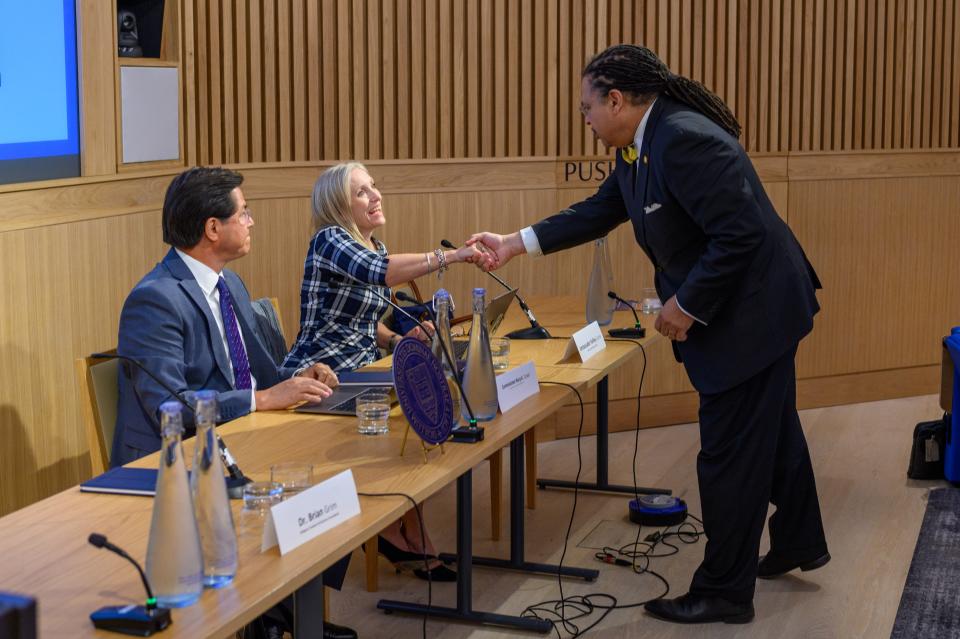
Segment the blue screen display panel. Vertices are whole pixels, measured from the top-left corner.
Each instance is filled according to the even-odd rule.
[[[0,184],[76,176],[80,174],[78,118],[77,61],[75,0],[0,0]]]

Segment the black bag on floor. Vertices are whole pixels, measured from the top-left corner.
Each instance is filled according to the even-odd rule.
[[[949,413],[945,413],[942,419],[918,423],[914,429],[912,450],[907,474],[909,479],[944,479],[944,455],[946,435],[951,417]]]

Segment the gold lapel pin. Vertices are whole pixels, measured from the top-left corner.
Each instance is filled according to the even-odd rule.
[[[645,155],[643,157],[643,162],[645,165],[648,164],[648,157],[649,156]]]

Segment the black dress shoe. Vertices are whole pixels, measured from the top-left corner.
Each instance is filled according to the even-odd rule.
[[[415,564],[419,562],[419,566],[423,566],[425,558],[423,554],[400,549],[396,546],[382,537],[378,537],[378,553],[382,555],[399,569],[408,564]],[[426,561],[436,560],[436,556],[427,554]]]
[[[831,558],[830,553],[825,553],[813,559],[800,561],[783,559],[770,554],[760,558],[758,566],[758,578],[767,579],[775,578],[783,575],[797,568],[806,571],[814,570],[823,566],[829,562]]]
[[[329,622],[324,622],[323,629],[323,639],[357,639],[357,633],[353,629],[343,626],[336,625]]]
[[[735,624],[750,622],[754,617],[754,608],[752,602],[736,603],[717,597],[710,597],[692,593],[688,593],[674,599],[658,599],[645,604],[646,611],[655,617],[668,621],[680,623],[698,623],[721,622]]]
[[[434,582],[453,582],[457,581],[457,573],[449,568],[441,564],[428,570],[420,569],[415,569],[414,573],[417,578]]]

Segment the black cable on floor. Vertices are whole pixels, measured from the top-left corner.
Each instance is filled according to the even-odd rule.
[[[593,593],[568,597],[563,594],[562,577],[557,573],[560,600],[550,600],[530,605],[520,615],[552,621],[558,639],[564,639],[560,628],[569,634],[571,639],[582,636],[605,619],[613,610],[635,608],[668,595],[670,588],[668,580],[650,568],[650,559],[669,556],[679,551],[679,547],[666,540],[675,537],[683,543],[696,543],[703,533],[692,524],[686,522],[674,527],[668,528],[648,536],[649,541],[639,541],[642,527],[638,525],[637,538],[634,543],[616,549],[606,548],[596,554],[596,558],[607,563],[630,567],[635,574],[650,574],[663,584],[664,591],[652,599],[621,605],[615,596],[607,593]],[[574,386],[562,382],[542,381],[539,383],[567,386],[577,395],[580,408],[580,420],[577,436],[577,455],[578,465],[574,488],[574,499],[564,541],[560,562],[562,568],[576,511],[579,479],[582,469],[582,456],[580,448],[584,419],[584,404],[581,394]],[[637,408],[635,428],[635,444],[633,458],[633,481],[635,498],[639,500],[639,493],[636,472],[639,443],[640,419],[640,399],[647,366],[647,356],[643,344],[636,340],[625,338],[608,338],[608,341],[620,341],[633,343],[640,348],[643,356],[643,364],[637,394]],[[598,611],[602,611],[599,617],[582,629],[574,622],[592,615]],[[656,553],[656,548],[661,545],[669,547],[672,551]],[[696,516],[688,515],[692,519],[703,524]],[[573,614],[567,614],[568,607]]]
[[[427,612],[423,615],[422,624],[422,635],[423,639],[427,639],[427,630],[428,612],[432,605],[432,577],[429,565],[429,556],[426,551],[425,536],[425,527],[420,506],[412,497],[404,493],[397,492],[379,493],[372,493],[358,492],[358,496],[371,497],[403,497],[410,501],[416,511],[421,534],[421,547],[423,554],[424,569],[427,575],[428,588],[427,589]]]

